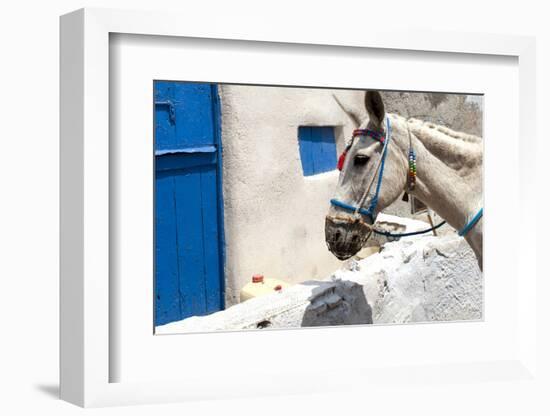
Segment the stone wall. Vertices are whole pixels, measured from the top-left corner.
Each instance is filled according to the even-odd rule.
[[[341,270],[335,273],[336,278],[362,285],[367,300],[372,309],[374,323],[395,323],[441,321],[477,320],[482,318],[483,306],[483,279],[473,252],[464,239],[454,234],[450,234],[442,237],[427,236],[415,239],[405,239],[385,244],[383,252],[356,263],[352,270]]]
[[[384,244],[381,252],[360,260],[351,260],[324,280],[314,280],[295,285],[283,291],[252,299],[205,317],[195,317],[157,327],[157,333],[206,332],[216,330],[229,330],[275,328],[288,328],[329,325],[376,324],[445,321],[478,320],[483,316],[483,290],[482,277],[474,254],[463,238],[452,233],[441,237],[426,235],[419,237],[409,237]],[[425,224],[412,220],[405,220],[408,231],[421,228]],[[400,219],[385,216],[387,222]]]

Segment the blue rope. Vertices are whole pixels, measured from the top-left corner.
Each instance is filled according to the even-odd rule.
[[[477,223],[479,221],[483,214],[483,208],[481,208],[473,218],[465,225],[463,229],[458,232],[458,236],[463,236],[467,234]]]
[[[447,222],[445,220],[437,225],[428,229],[413,232],[405,233],[392,233],[383,231],[373,230],[376,234],[383,235],[389,237],[404,237],[422,234],[430,232],[439,228]],[[354,212],[356,208],[354,206],[345,203],[336,199],[331,199],[330,202],[333,205],[341,208],[351,212]],[[368,210],[364,208],[360,208],[358,212],[364,215],[366,215],[372,218],[371,214]]]
[[[446,221],[442,221],[442,222],[435,226],[424,230],[406,233],[393,233],[381,231],[374,229],[373,230],[374,233],[388,237],[404,237],[416,235],[423,234],[434,231],[442,226],[446,223]]]

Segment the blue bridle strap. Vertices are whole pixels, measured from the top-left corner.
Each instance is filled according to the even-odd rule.
[[[391,125],[388,117],[386,120],[387,127],[386,132],[386,139],[387,143],[386,143],[383,151],[381,164],[375,194],[372,199],[368,209],[371,213],[371,219],[378,202],[378,197],[380,192],[382,181],[385,164],[386,157],[387,155],[387,151],[391,137]]]
[[[360,207],[355,207],[351,205],[335,199],[330,200],[331,204],[333,205],[352,212],[357,212],[370,218],[374,224],[375,221],[374,214],[378,201],[378,197],[380,192],[387,153],[389,142],[391,138],[391,124],[388,117],[386,120],[386,134],[384,139],[380,132],[379,137],[375,137],[369,134],[373,138],[381,143],[384,143],[384,145],[380,167],[378,174],[378,179],[375,192],[367,209]],[[355,131],[359,133],[359,130]]]
[[[345,203],[336,199],[331,199],[330,202],[333,205],[343,209],[351,212],[355,212],[357,208],[353,206]],[[371,212],[370,212],[366,209],[361,207],[358,211],[360,214],[368,216],[372,219]]]
[[[463,229],[462,229],[458,232],[459,236],[463,236],[467,234],[477,223],[479,221],[483,214],[483,208],[481,208],[474,217],[471,218],[469,222],[465,225]]]

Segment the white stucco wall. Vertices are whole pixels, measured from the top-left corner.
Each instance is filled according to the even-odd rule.
[[[327,249],[324,236],[324,220],[338,177],[338,170],[304,178],[300,157],[298,138],[298,126],[335,126],[338,154],[343,150],[345,139],[350,138],[354,125],[333,99],[335,93],[347,105],[363,109],[364,92],[339,90],[222,85],[220,91],[222,114],[223,182],[226,249],[226,294],[227,306],[238,302],[239,292],[255,273],[262,273],[267,277],[293,282],[322,278],[338,267],[340,263]]]

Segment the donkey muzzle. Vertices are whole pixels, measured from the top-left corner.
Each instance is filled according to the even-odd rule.
[[[325,238],[329,251],[333,253],[339,260],[345,260],[350,258],[362,249],[370,233],[371,229],[370,225],[359,218],[347,217],[337,217],[327,216],[325,222]]]

